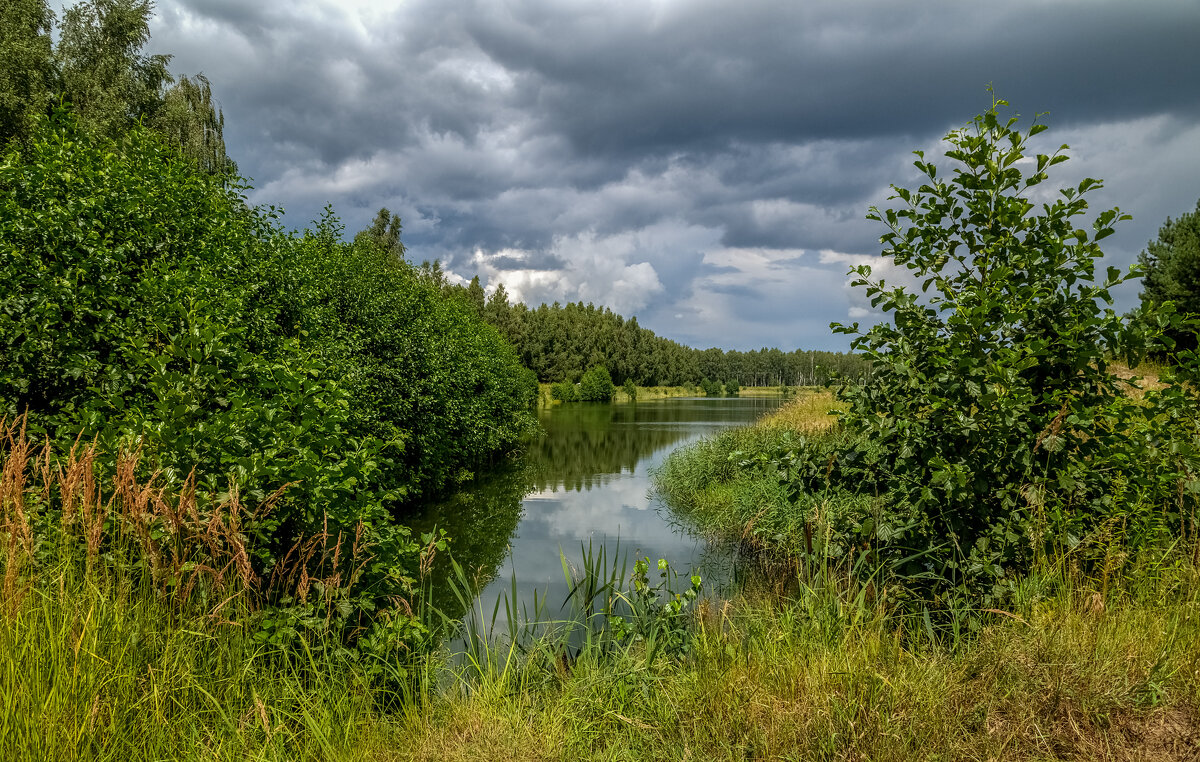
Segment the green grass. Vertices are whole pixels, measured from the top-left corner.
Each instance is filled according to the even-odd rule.
[[[361,744],[364,729],[374,721],[374,699],[367,685],[333,655],[284,654],[277,649],[255,644],[239,626],[210,617],[185,618],[157,598],[152,589],[80,578],[67,567],[44,574],[19,600],[8,599],[0,623],[0,758],[7,760],[152,760],[175,759],[224,760],[279,760],[336,758]]]
[[[492,632],[489,646],[497,658],[433,660],[396,680],[367,678],[364,664],[337,652],[287,654],[254,643],[241,628],[212,617],[182,617],[147,588],[54,568],[5,602],[0,627],[0,759],[408,760],[691,759],[901,760],[914,759],[1194,759],[1200,752],[1200,572],[1177,551],[1161,559],[1134,561],[1116,584],[1089,579],[1065,564],[1026,580],[1011,611],[991,614],[983,631],[954,640],[930,641],[922,628],[886,615],[888,591],[858,586],[847,577],[799,587],[786,595],[751,588],[729,601],[705,603],[689,621],[692,649],[682,658],[649,657],[644,642],[568,647],[559,635],[515,644]]]
[[[511,597],[503,613],[513,627],[497,627],[486,610],[470,621],[456,649],[419,659],[400,652],[386,660],[348,652],[328,635],[310,635],[288,650],[260,642],[243,588],[212,573],[184,600],[130,559],[137,546],[99,541],[107,521],[136,522],[140,512],[100,510],[100,495],[85,501],[73,554],[29,544],[32,504],[16,470],[6,469],[0,483],[0,760],[749,760],[1083,760],[1187,760],[1200,758],[1200,573],[1193,547],[1174,546],[1155,555],[1127,559],[1090,577],[1070,553],[1020,582],[1008,610],[978,612],[979,631],[930,630],[892,605],[896,592],[833,567],[803,570],[776,568],[774,578],[752,577],[729,601],[699,600],[679,616],[661,617],[670,595],[638,597],[619,558],[589,553],[581,570],[564,569],[578,592],[565,604]],[[802,399],[765,422],[703,442],[668,469],[669,484],[690,490],[712,525],[733,527],[758,510],[752,529],[767,527],[763,506],[780,499],[765,480],[743,484],[731,454],[760,452],[795,436],[837,438],[839,432],[805,424],[827,420],[821,400]],[[625,639],[612,635],[613,614],[654,624]],[[64,495],[79,491],[68,467]],[[173,566],[169,576],[189,573],[187,564]]]
[[[1190,759],[1200,752],[1200,602],[1195,568],[1180,564],[1156,570],[1104,596],[1084,579],[1052,573],[1028,581],[1019,609],[995,617],[981,633],[953,644],[929,642],[886,616],[866,598],[804,588],[794,600],[749,596],[706,608],[697,619],[693,653],[682,661],[648,660],[636,646],[603,657],[587,650],[568,662],[535,660],[463,679],[404,727],[393,728],[396,759],[808,760],[1013,759]]]
[[[1094,760],[1186,760],[1200,753],[1200,576],[1192,564],[1145,564],[1106,594],[1086,578],[1064,571],[1030,578],[1012,612],[996,615],[981,633],[956,643],[933,643],[885,616],[874,602],[845,588],[803,588],[789,599],[756,592],[702,607],[695,618],[691,652],[681,660],[649,659],[643,646],[558,652],[526,643],[507,659],[427,667],[428,690],[397,695],[361,676],[361,665],[331,656],[295,659],[248,643],[237,627],[176,617],[147,590],[80,582],[67,573],[47,576],[0,620],[0,752],[6,760],[625,760]]]
[[[802,511],[790,502],[785,483],[771,476],[771,465],[756,463],[750,468],[743,464],[761,455],[778,455],[797,448],[802,439],[820,462],[825,452],[832,454],[847,435],[835,426],[834,399],[825,391],[800,396],[752,425],[731,429],[674,451],[652,475],[657,493],[665,499],[674,513],[702,534],[715,539],[739,543],[746,549],[761,550],[804,547],[814,540],[805,536],[806,526],[829,525],[828,519],[860,501],[870,501],[870,496],[855,496],[833,488],[804,498],[809,502]]]

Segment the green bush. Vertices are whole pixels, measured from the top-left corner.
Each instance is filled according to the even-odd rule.
[[[579,397],[581,401],[590,402],[607,402],[612,399],[615,389],[608,371],[602,366],[596,366],[585,372],[579,384]]]
[[[256,569],[264,574],[303,536],[361,530],[374,558],[363,571],[370,608],[402,592],[415,570],[415,544],[391,516],[396,503],[455,484],[533,429],[536,383],[497,333],[461,303],[423,281],[410,265],[368,246],[340,244],[331,216],[304,237],[281,232],[270,213],[247,206],[239,185],[205,175],[151,132],[137,128],[115,141],[79,129],[70,113],[62,110],[36,124],[22,145],[11,144],[0,159],[0,416],[27,412],[30,432],[67,446],[79,436],[98,439],[109,472],[121,451],[140,450],[144,476],[157,470],[173,489],[194,473],[201,500],[216,500],[233,482],[249,505],[286,486],[278,506],[243,526]]]
[[[1001,102],[946,138],[954,168],[948,177],[918,152],[915,166],[928,178],[916,191],[893,186],[900,207],[869,215],[887,225],[884,255],[921,285],[921,294],[874,278],[869,266],[853,268],[854,284],[893,318],[866,331],[834,324],[835,330],[856,335],[851,345],[873,366],[871,382],[842,389],[846,426],[878,447],[867,466],[887,488],[891,508],[880,523],[880,557],[898,575],[934,595],[995,602],[1039,554],[1076,545],[1134,502],[1113,500],[1142,472],[1144,450],[1133,436],[1136,417],[1155,413],[1128,400],[1108,365],[1115,356],[1135,364],[1167,316],[1140,315],[1129,321],[1113,313],[1111,290],[1134,275],[1111,267],[1098,276],[1099,244],[1124,216],[1116,209],[1101,212],[1087,228],[1074,221],[1088,210],[1084,195],[1102,184],[1090,177],[1038,207],[1031,199],[1051,168],[1067,159],[1063,152],[1030,156],[1031,173],[1024,174],[1027,140],[1046,128],[1036,123],[1025,134],[998,115]]]
[[[510,346],[462,299],[450,297],[382,243],[360,234],[351,245],[340,241],[341,226],[328,209],[322,220],[279,252],[275,273],[261,297],[273,314],[280,339],[300,336],[337,362],[350,401],[352,428],[356,436],[402,442],[384,466],[389,485],[409,499],[436,493],[475,475],[493,454],[502,452],[535,429],[536,379],[520,363]]]
[[[564,402],[574,402],[580,400],[579,388],[576,384],[569,381],[564,381],[551,385],[551,392],[553,399]]]
[[[724,387],[725,394],[728,396],[738,396],[740,389],[738,382],[734,379],[731,379],[725,382]]]

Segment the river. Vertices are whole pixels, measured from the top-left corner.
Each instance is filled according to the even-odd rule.
[[[449,534],[454,558],[483,585],[477,604],[489,615],[500,596],[513,594],[514,581],[518,599],[531,602],[535,589],[556,607],[570,592],[563,574],[560,553],[576,568],[582,560],[581,546],[606,549],[610,559],[619,551],[632,568],[633,557],[666,558],[679,573],[700,572],[709,587],[728,577],[729,555],[675,524],[666,508],[651,496],[650,471],[672,451],[722,429],[749,423],[780,405],[781,397],[747,396],[731,398],[670,398],[627,404],[569,403],[540,412],[543,435],[528,444],[522,456],[425,511],[413,525],[420,532],[437,525]],[[445,611],[454,608],[443,585],[434,584],[434,603]],[[437,564],[443,575],[447,567]]]

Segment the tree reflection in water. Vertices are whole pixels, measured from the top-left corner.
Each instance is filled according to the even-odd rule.
[[[593,540],[613,544],[619,533],[621,550],[670,555],[681,567],[699,559],[695,541],[654,510],[648,495],[650,484],[645,468],[681,443],[729,426],[746,423],[779,405],[780,398],[703,399],[680,398],[622,405],[577,403],[558,406],[542,413],[543,434],[526,445],[525,452],[408,521],[416,534],[437,527],[448,533],[452,555],[476,580],[480,591],[499,576],[494,588],[510,589],[510,576],[516,572],[519,592],[524,595],[561,581],[560,549],[570,555],[579,551],[579,543]],[[432,600],[448,616],[459,618],[466,613],[448,587],[449,562],[444,554],[433,564]],[[499,592],[483,595],[488,612]],[[509,558],[510,546],[518,558]]]

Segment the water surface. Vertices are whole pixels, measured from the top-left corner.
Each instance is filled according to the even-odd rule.
[[[728,556],[674,522],[665,507],[652,497],[649,472],[673,450],[725,428],[749,423],[780,404],[780,397],[700,398],[652,400],[622,405],[575,403],[553,407],[539,415],[544,435],[529,443],[521,457],[430,509],[415,523],[420,531],[435,525],[447,530],[455,559],[485,583],[479,600],[488,614],[498,597],[512,591],[514,576],[519,599],[531,602],[534,590],[547,594],[556,607],[570,592],[563,576],[560,552],[576,567],[581,563],[581,545],[607,549],[610,558],[619,551],[632,569],[633,557],[665,558],[681,573],[699,572],[710,586],[728,575]],[[454,608],[441,586],[435,585],[435,603],[444,610]]]

